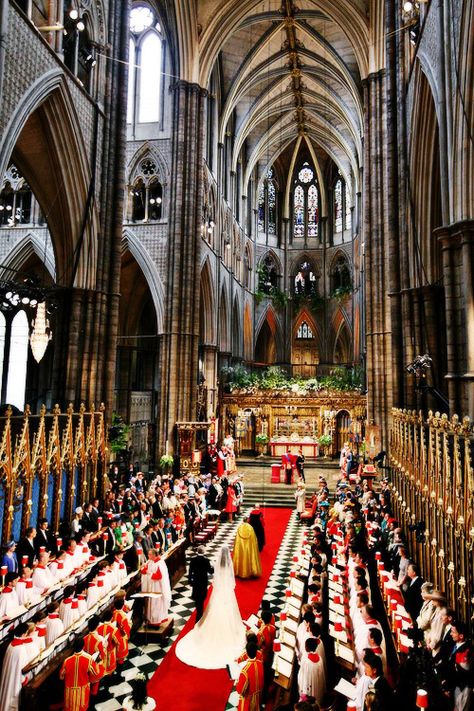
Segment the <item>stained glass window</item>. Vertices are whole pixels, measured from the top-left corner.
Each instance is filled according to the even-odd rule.
[[[342,180],[339,178],[336,183],[334,189],[334,230],[336,233],[342,231],[343,227],[343,199]]]
[[[317,237],[318,233],[318,191],[316,185],[312,183],[308,190],[308,237]]]
[[[265,188],[263,180],[259,188],[258,197],[258,231],[265,232]]]
[[[269,234],[276,234],[276,193],[275,186],[273,180],[268,180],[268,230]]]
[[[304,237],[305,232],[304,215],[304,207],[305,197],[303,187],[299,185],[295,188],[294,195],[294,237]]]
[[[352,214],[349,201],[348,192],[346,188],[345,193],[345,228],[346,230],[350,230],[352,225]]]
[[[297,334],[297,338],[300,339],[313,339],[314,336],[310,327],[306,321],[302,321],[298,329]]]
[[[307,163],[305,163],[300,171],[299,170],[298,179],[299,181],[306,184],[312,181],[314,176],[313,172]]]
[[[294,182],[293,205],[293,238],[314,238],[318,236],[319,207],[319,193],[314,171],[306,161],[298,171]]]

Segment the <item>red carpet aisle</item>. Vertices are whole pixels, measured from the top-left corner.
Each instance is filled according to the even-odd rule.
[[[232,684],[226,670],[201,670],[185,665],[175,655],[175,642],[149,683],[149,694],[157,701],[157,711],[204,711],[223,711],[232,688]],[[267,542],[261,555],[262,575],[259,579],[244,581],[237,580],[236,592],[242,618],[246,619],[251,613],[257,611],[268,581],[284,534],[290,518],[291,509],[265,509],[265,518]],[[189,631],[194,623],[194,614],[183,629],[178,639]]]

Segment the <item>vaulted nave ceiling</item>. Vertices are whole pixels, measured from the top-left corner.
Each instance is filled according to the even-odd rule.
[[[321,148],[335,161],[349,185],[358,182],[358,174],[362,161],[362,79],[367,75],[369,58],[369,25],[365,0],[265,0],[261,2],[228,0],[218,3],[208,0],[201,0],[198,9],[201,85],[208,85],[213,67],[219,66],[222,111],[219,127],[219,140],[223,143],[227,132],[236,133],[231,167],[235,171],[245,145],[245,184],[258,162],[260,175],[289,147],[290,156],[306,141],[312,153]]]

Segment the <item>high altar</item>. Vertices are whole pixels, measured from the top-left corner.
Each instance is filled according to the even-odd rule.
[[[236,440],[238,452],[255,451],[255,435],[266,434],[269,438],[269,448],[272,456],[279,457],[289,448],[294,454],[301,448],[305,457],[309,459],[317,457],[319,453],[318,439],[323,433],[332,436],[332,443],[327,452],[332,455],[339,451],[345,441],[361,441],[363,437],[363,429],[366,416],[366,398],[357,391],[332,391],[324,390],[308,393],[295,392],[291,390],[253,390],[238,390],[222,395],[222,421],[224,433],[232,432]]]

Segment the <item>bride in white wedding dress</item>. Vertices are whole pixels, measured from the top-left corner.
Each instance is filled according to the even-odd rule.
[[[212,595],[202,617],[192,630],[179,641],[176,647],[176,656],[185,663],[191,666],[204,669],[216,669],[223,668],[228,664],[233,661],[244,651],[246,638],[244,625],[242,621],[235,593],[235,580],[233,566],[229,548],[224,545],[220,551],[214,574]]]

